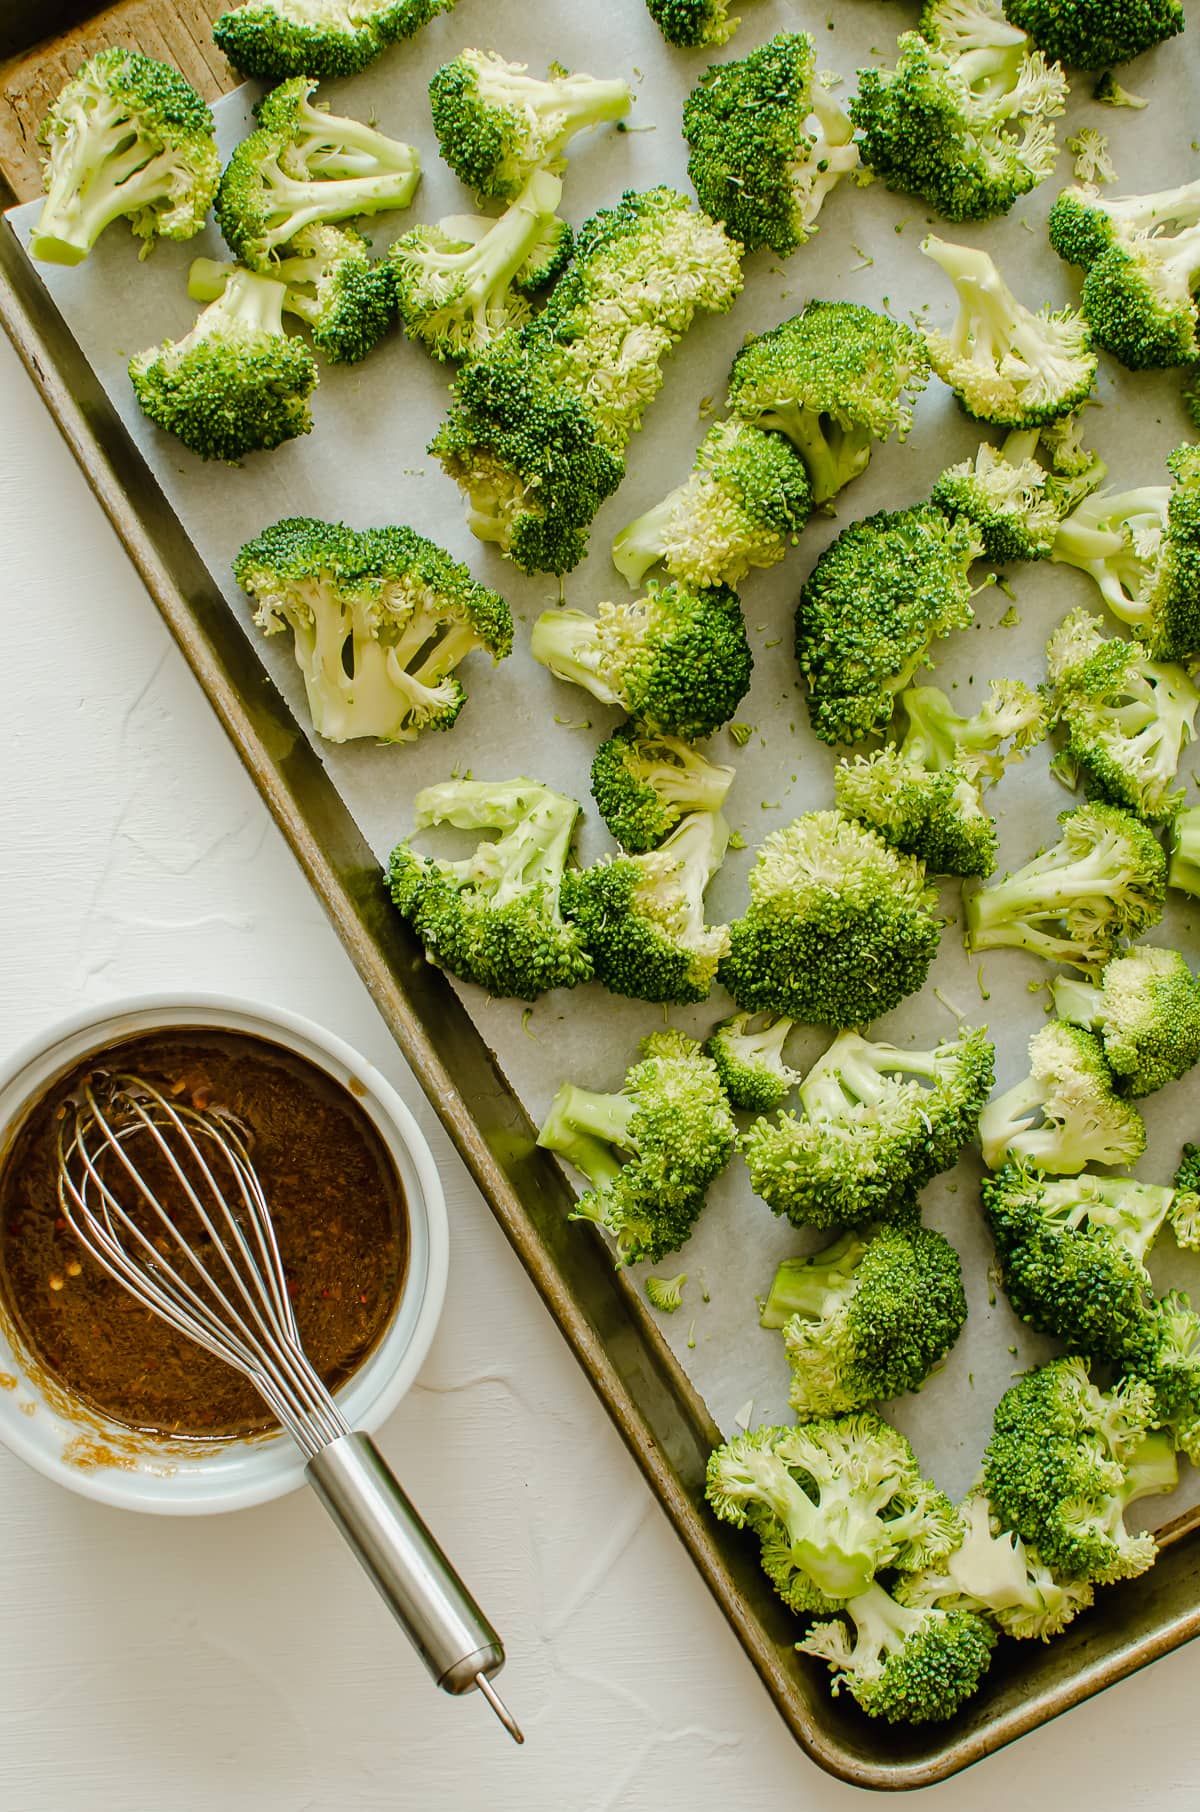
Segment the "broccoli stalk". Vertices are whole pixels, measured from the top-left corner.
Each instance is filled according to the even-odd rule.
[[[1110,1164],[1133,1163],[1145,1148],[1146,1130],[1138,1110],[1118,1096],[1098,1038],[1084,1029],[1064,1021],[1051,1021],[1029,1040],[1030,1075],[988,1103],[978,1123],[984,1162],[994,1171],[1008,1158],[1027,1160],[1056,1176],[1080,1172],[1090,1163]]]
[[[591,769],[591,791],[598,809],[609,831],[626,852],[638,854],[658,847],[684,816],[693,812],[720,812],[735,775],[732,768],[713,764],[697,749],[678,737],[641,732],[633,722],[626,722],[598,747]]]
[[[796,1649],[825,1661],[834,1675],[832,1689],[835,1696],[844,1685],[867,1715],[908,1724],[946,1721],[977,1691],[989,1665],[997,1636],[981,1616],[969,1611],[903,1605],[876,1581],[864,1591],[841,1607],[854,1625],[853,1640],[841,1620],[814,1625]]]
[[[911,1606],[977,1612],[1014,1639],[1051,1639],[1095,1601],[1092,1582],[1059,1579],[1034,1548],[1002,1526],[978,1486],[958,1509],[964,1528],[963,1540],[944,1563],[905,1577],[895,1591],[900,1603]]]
[[[783,1048],[795,1022],[785,1016],[767,1016],[763,1026],[752,1030],[750,1023],[757,1015],[741,1012],[718,1024],[705,1040],[704,1049],[716,1065],[727,1096],[734,1107],[762,1114],[778,1108],[801,1079],[800,1073],[789,1068],[783,1061]]]
[[[1200,899],[1200,806],[1186,807],[1177,813],[1172,824],[1170,857],[1167,878],[1171,887]]]
[[[243,74],[275,83],[288,77],[307,76],[322,80],[354,75],[374,61],[389,45],[409,37],[432,18],[451,9],[455,0],[247,0],[214,20],[213,34],[218,47]]]
[[[1141,1097],[1184,1075],[1200,1058],[1200,987],[1179,951],[1141,946],[1108,962],[1097,985],[1077,978],[1057,978],[1051,987],[1057,1016],[1100,1035],[1106,1059],[1124,1093]]]

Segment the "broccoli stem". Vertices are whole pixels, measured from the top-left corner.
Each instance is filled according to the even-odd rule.
[[[1153,564],[1157,540],[1163,531],[1171,495],[1170,487],[1143,487],[1129,492],[1090,499],[1058,525],[1050,556],[1052,561],[1070,564],[1090,576],[1117,617],[1128,623],[1150,622],[1153,600],[1140,598],[1148,568]]]
[[[667,751],[661,758],[634,764],[633,771],[650,784],[661,802],[682,807],[691,812],[717,813],[721,810],[733,779],[733,770],[715,766],[679,738],[663,738],[660,745]]]
[[[678,487],[651,509],[636,519],[617,535],[612,545],[612,563],[631,586],[639,586],[646,574],[665,558],[664,537],[679,506],[679,500],[688,487],[687,483]]]
[[[1120,877],[1113,872],[1113,843],[1108,837],[1099,841],[1084,855],[1059,867],[1039,858],[1021,870],[989,888],[977,890],[967,897],[966,914],[970,949],[977,950],[1016,944],[1040,954],[1050,954],[1065,942],[1024,922],[1033,917],[1062,917],[1067,908],[1078,901],[1104,897]]]
[[[528,77],[511,81],[504,72],[489,70],[479,76],[479,95],[486,105],[511,108],[522,114],[532,110],[540,119],[548,115],[564,123],[555,137],[563,142],[588,126],[620,119],[629,112],[632,102],[629,86],[622,80],[601,79],[579,74],[570,74],[535,86]]]
[[[1078,978],[1059,977],[1054,980],[1051,990],[1057,1016],[1090,1031],[1100,1023],[1103,1016],[1103,994],[1101,988]]]
[[[1088,205],[1131,234],[1162,227],[1165,222],[1178,222],[1187,227],[1200,221],[1200,181],[1194,181],[1164,190],[1147,194],[1112,198],[1095,197]]]
[[[188,335],[174,345],[175,356],[179,356],[210,335],[234,331],[280,336],[284,334],[283,316],[287,286],[271,278],[235,266],[221,293],[201,314]]]
[[[847,484],[865,470],[871,457],[872,433],[869,427],[857,424],[845,425],[829,413],[812,411],[797,404],[773,409],[758,415],[757,422],[762,429],[780,431],[791,441],[805,462],[815,505],[819,506],[829,501]]]
[[[1174,819],[1168,875],[1168,885],[1193,896],[1200,897],[1200,807],[1189,807],[1179,812]]]
[[[109,100],[107,121],[99,122],[90,114],[87,126],[74,134],[65,152],[56,152],[50,187],[30,243],[31,254],[40,261],[74,266],[85,259],[106,227],[123,215],[133,215],[165,196],[179,160],[168,150],[152,157],[123,108]]]
[[[307,172],[325,179],[375,176],[392,182],[397,174],[408,174],[413,179],[408,199],[415,190],[418,174],[412,147],[388,138],[372,127],[349,116],[333,115],[302,97],[295,108],[295,128],[282,155],[288,164],[301,161]]]
[[[612,1151],[613,1146],[628,1150],[628,1126],[634,1111],[633,1099],[621,1094],[600,1094],[565,1083],[556,1095],[538,1137],[537,1144],[563,1157],[586,1177],[592,1188],[599,1191],[614,1181],[623,1167]]]
[[[795,1314],[819,1321],[844,1298],[860,1261],[867,1248],[866,1241],[854,1232],[847,1232],[841,1239],[813,1256],[786,1259],[779,1264],[760,1316],[760,1326],[769,1329],[781,1329]]]
[[[619,704],[620,696],[601,676],[602,653],[597,619],[583,612],[569,609],[556,609],[544,612],[536,621],[531,635],[531,651],[533,658],[560,678],[583,687],[604,704]]]
[[[1124,1464],[1124,1481],[1120,1491],[1113,1494],[1111,1531],[1114,1536],[1122,1532],[1122,1518],[1124,1509],[1141,1498],[1165,1494],[1174,1490],[1178,1482],[1178,1466],[1173,1439],[1167,1430],[1158,1430],[1145,1436]]]
[[[276,225],[262,228],[261,241],[268,252],[273,252],[309,226],[377,211],[376,203],[399,208],[407,205],[412,191],[397,191],[395,173],[389,172],[314,180],[301,180],[288,175],[272,159],[263,164],[263,172],[270,177],[269,188],[263,198],[264,212],[283,216]]]

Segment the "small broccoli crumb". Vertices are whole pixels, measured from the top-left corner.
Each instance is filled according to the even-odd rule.
[[[984,982],[983,967],[982,963],[978,965],[976,972],[976,978],[979,991],[982,1000],[986,1001],[991,998],[990,992],[986,987]]]
[[[524,1009],[522,1013],[522,1030],[527,1037],[536,1042],[538,1037],[530,1028],[530,1024],[534,1009],[530,1006]]]
[[[696,1345],[695,1334],[695,1320],[693,1319],[689,1325],[687,1341],[686,1343],[689,1349],[694,1349]]]
[[[1111,159],[1108,137],[1094,127],[1082,127],[1078,133],[1066,140],[1066,149],[1074,158],[1074,172],[1077,183],[1108,184],[1117,181],[1117,174]]]
[[[754,731],[754,726],[743,722],[734,721],[727,726],[729,734],[738,747],[745,747]]]
[[[1010,606],[998,623],[1000,627],[1011,628],[1019,626],[1023,619],[1014,606]],[[1002,585],[1002,589],[1008,589]]]
[[[646,1278],[646,1292],[652,1306],[665,1313],[675,1313],[682,1305],[682,1292],[687,1280],[687,1272],[682,1272],[673,1278],[664,1278],[653,1276]]]

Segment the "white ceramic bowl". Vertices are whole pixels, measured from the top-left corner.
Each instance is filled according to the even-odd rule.
[[[404,1396],[426,1357],[443,1305],[448,1261],[448,1232],[444,1196],[430,1149],[408,1108],[383,1076],[341,1040],[302,1018],[275,1008],[217,995],[132,997],[67,1019],[17,1052],[0,1071],[0,1151],[7,1150],[16,1128],[50,1083],[88,1054],[120,1040],[168,1027],[198,1026],[260,1036],[299,1054],[351,1089],[388,1148],[403,1186],[409,1218],[409,1256],[402,1293],[388,1328],[371,1355],[336,1394],[350,1426],[370,1432],[379,1426]],[[81,1494],[114,1506],[159,1514],[191,1515],[230,1511],[271,1500],[302,1484],[304,1461],[289,1437],[282,1434],[212,1444],[195,1452],[167,1438],[154,1442],[81,1406],[77,1418],[58,1392],[50,1400],[0,1316],[0,1431],[0,1441],[47,1477]]]

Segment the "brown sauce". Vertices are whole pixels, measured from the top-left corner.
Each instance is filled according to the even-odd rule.
[[[336,1389],[363,1363],[386,1329],[400,1294],[408,1253],[407,1214],[396,1169],[373,1124],[349,1092],[304,1059],[264,1039],[197,1028],[182,1028],[114,1045],[65,1074],[27,1116],[0,1168],[0,1294],[17,1335],[38,1368],[60,1389],[132,1429],[210,1440],[269,1429],[275,1421],[248,1380],[144,1308],[82,1248],[63,1216],[56,1183],[61,1104],[97,1069],[119,1068],[140,1075],[200,1107],[217,1105],[235,1114],[252,1135],[252,1156],[273,1220],[295,1316],[306,1352],[329,1388]],[[169,1184],[154,1176],[153,1182],[174,1216]]]

